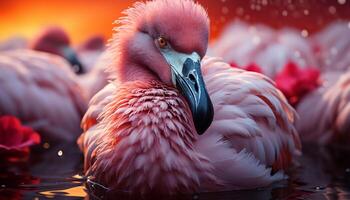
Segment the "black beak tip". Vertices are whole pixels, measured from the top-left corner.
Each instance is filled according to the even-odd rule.
[[[205,132],[210,126],[213,120],[214,116],[214,111],[213,106],[209,98],[208,97],[209,102],[204,106],[202,108],[200,113],[196,113],[194,116],[195,127],[198,134],[201,135],[205,133]]]
[[[69,62],[73,69],[76,74],[81,74],[85,73],[84,67],[78,58],[78,57],[75,51],[69,47],[66,47],[62,48],[62,54],[65,59]]]

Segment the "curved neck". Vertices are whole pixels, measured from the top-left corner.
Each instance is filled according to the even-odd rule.
[[[130,57],[124,54],[120,56],[125,57],[125,60],[120,60],[119,67],[119,71],[117,79],[123,83],[125,82],[134,81],[142,81],[147,82],[145,81],[159,80],[155,74],[145,66],[133,62],[133,60],[129,58]]]

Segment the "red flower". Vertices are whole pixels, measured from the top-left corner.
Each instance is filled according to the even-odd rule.
[[[258,73],[262,73],[262,69],[257,65],[255,63],[251,63],[245,66],[238,66],[236,63],[232,62],[230,64],[231,67],[236,68],[243,69],[247,71],[257,72]]]
[[[40,138],[39,134],[35,132],[32,128],[28,127],[22,126],[20,122],[16,117],[8,116],[2,116],[0,119],[0,157],[5,156],[24,155],[29,153],[29,147],[36,144],[40,144]]]
[[[318,69],[312,68],[300,69],[295,63],[289,62],[280,73],[276,75],[275,79],[276,85],[284,94],[287,98],[290,103],[295,106],[303,96],[315,89],[319,86],[319,79],[320,73]]]

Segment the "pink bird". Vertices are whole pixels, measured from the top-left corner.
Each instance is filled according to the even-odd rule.
[[[296,126],[303,141],[321,144],[337,143],[344,144],[349,144],[350,122],[350,71],[345,72],[335,71],[333,72],[325,72],[321,75],[322,85],[309,94],[302,98],[296,109],[300,117],[297,121]]]
[[[300,146],[299,137],[293,125],[295,112],[280,91],[275,88],[271,80],[263,75],[234,68],[217,58],[203,58],[207,49],[209,30],[209,19],[203,7],[191,0],[156,0],[143,3],[137,2],[123,13],[127,14],[119,20],[120,25],[106,53],[110,56],[105,62],[115,79],[93,97],[82,122],[84,132],[77,141],[85,156],[84,164],[86,173],[91,179],[112,189],[125,191],[138,194],[161,193],[165,194],[188,193],[203,191],[217,191],[263,187],[286,178],[284,171],[291,163],[295,155],[300,154]]]
[[[65,141],[74,141],[81,132],[79,125],[83,114],[85,113],[87,105],[83,91],[76,80],[76,75],[72,72],[68,63],[60,57],[55,55],[26,49],[17,50],[1,52],[0,57],[0,115],[10,115],[18,117],[24,125],[31,127],[41,134],[43,141],[54,141],[58,140]]]
[[[70,45],[70,40],[68,35],[62,28],[54,26],[55,27],[49,27],[40,32],[30,43],[28,47],[33,50],[46,52],[61,56],[67,60],[71,65],[77,74],[81,74],[85,72],[84,66],[81,63],[77,56],[77,54]]]
[[[292,62],[303,68],[310,66],[317,66],[310,43],[309,41],[301,36],[300,32],[293,29],[274,30],[264,25],[249,25],[243,22],[235,21],[227,27],[215,42],[211,46],[209,50],[210,55],[221,57],[227,62],[231,63],[235,63],[240,66],[245,66],[254,63],[261,67],[262,73],[272,78],[274,78],[283,68],[287,63]]]
[[[78,56],[81,61],[85,67],[87,73],[80,76],[78,81],[83,88],[84,86],[88,99],[89,99],[105,86],[108,82],[109,78],[109,74],[106,70],[104,64],[105,57],[104,53],[105,49],[104,39],[100,36],[96,36],[90,38],[78,47],[77,50]]]
[[[350,69],[350,26],[348,22],[334,22],[329,25],[322,31],[314,35],[311,39],[314,51],[321,70],[324,71],[332,71],[336,70],[341,71],[346,71]]]
[[[95,67],[96,63],[99,59],[99,58],[104,51],[105,49],[105,45],[104,38],[101,36],[97,35],[89,38],[84,42],[77,47],[76,50],[79,59],[84,67],[85,71],[89,72]]]
[[[106,85],[108,80],[108,74],[105,70],[105,68],[99,65],[98,62],[103,53],[104,49],[104,43],[103,38],[98,36],[89,38],[88,40],[74,50],[70,44],[70,40],[68,35],[62,28],[58,27],[48,27],[41,32],[31,43],[29,46],[32,49],[49,53],[62,56],[63,57],[70,62],[71,66],[75,67],[74,71],[81,75],[76,78],[78,82],[85,91],[86,97],[89,99]]]
[[[0,52],[3,51],[7,51],[11,50],[22,49],[26,48],[27,44],[27,39],[23,37],[19,36],[14,36],[0,42]]]

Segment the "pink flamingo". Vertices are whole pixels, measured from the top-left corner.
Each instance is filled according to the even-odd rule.
[[[105,72],[105,68],[98,64],[98,62],[103,53],[104,49],[104,43],[103,39],[99,36],[92,37],[90,38],[75,49],[72,48],[70,44],[70,40],[68,35],[62,28],[58,27],[48,27],[39,34],[35,38],[29,45],[30,49],[41,51],[61,56],[68,60],[76,73],[81,75],[75,78],[81,86],[85,91],[86,97],[89,99],[107,84],[108,77],[108,73]]]
[[[105,49],[105,45],[104,38],[101,36],[97,35],[89,38],[84,42],[77,47],[76,50],[79,59],[84,67],[86,72],[89,72],[95,67],[96,63],[99,59],[99,58],[104,51]]]
[[[344,72],[334,71],[332,72],[323,72],[321,77],[322,85],[312,92],[301,99],[300,103],[296,107],[298,113],[301,117],[297,120],[296,127],[300,134],[302,140],[306,142],[311,142],[321,144],[326,144],[334,142],[339,143],[348,144],[349,139],[350,127],[350,71]]]
[[[54,26],[55,27],[49,27],[45,29],[36,36],[30,43],[28,47],[33,50],[46,52],[58,55],[63,57],[70,63],[74,70],[77,74],[81,74],[85,72],[84,66],[82,65],[77,56],[77,53],[70,46],[70,40],[68,35],[62,28]]]
[[[299,30],[290,29],[274,30],[264,25],[249,25],[243,22],[236,21],[227,26],[227,27],[219,37],[210,47],[210,55],[222,57],[226,62],[235,63],[240,66],[245,66],[254,63],[261,67],[263,73],[273,79],[279,71],[280,72],[287,63],[292,62],[303,68],[310,66],[317,66],[310,43],[307,39],[302,37]]]
[[[90,38],[79,46],[78,46],[77,50],[78,56],[81,61],[86,68],[87,73],[79,77],[79,82],[81,86],[85,88],[86,94],[89,99],[105,86],[108,82],[109,77],[108,76],[108,72],[106,72],[104,65],[104,56],[105,46],[103,37],[99,36],[95,36]]]
[[[109,188],[142,194],[151,193],[162,193],[167,194],[254,188],[261,187],[286,178],[284,171],[291,163],[294,156],[300,153],[300,141],[293,125],[295,113],[280,91],[276,89],[271,81],[263,75],[234,68],[216,58],[205,58],[200,62],[206,52],[209,32],[209,20],[205,11],[200,5],[190,0],[157,0],[137,4],[123,12],[127,15],[119,21],[121,25],[114,36],[110,46],[107,50],[109,57],[105,62],[114,76],[114,80],[93,97],[82,122],[84,132],[77,141],[85,156],[84,164],[87,176]]]
[[[1,52],[0,57],[0,115],[10,115],[18,117],[24,125],[29,126],[33,128],[42,135],[43,141],[74,141],[81,132],[79,125],[83,114],[84,114],[87,106],[86,99],[83,91],[76,80],[76,75],[72,72],[68,63],[60,57],[55,55],[26,49]]]
[[[6,51],[20,49],[26,48],[27,44],[27,39],[21,36],[14,36],[0,42],[0,51]]]
[[[341,71],[345,71],[350,69],[350,27],[348,22],[333,22],[321,31],[313,36],[311,40],[317,60],[319,64],[322,71],[335,71],[333,70]]]

